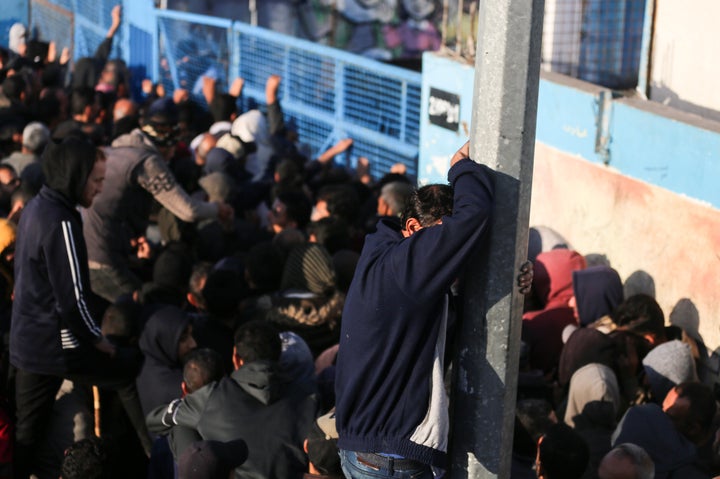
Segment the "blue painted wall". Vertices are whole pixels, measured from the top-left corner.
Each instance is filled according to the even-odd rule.
[[[720,209],[720,189],[716,186],[720,178],[720,124],[692,117],[651,102],[631,99],[614,99],[605,111],[608,135],[607,157],[596,152],[596,141],[602,120],[601,97],[610,91],[593,85],[556,74],[543,74],[540,83],[536,140],[561,151],[598,163],[608,160],[608,165],[626,175],[708,203]],[[425,54],[423,61],[423,73],[420,152],[418,170],[420,184],[445,181],[450,156],[457,146],[466,136],[464,132],[453,133],[428,122],[428,102],[430,87],[454,92],[460,96],[461,121],[470,124],[473,80],[473,70],[470,66],[432,54]]]
[[[8,43],[8,35],[10,27],[17,22],[28,24],[28,0],[2,0],[2,8],[0,8],[0,46],[7,47]]]
[[[628,175],[685,195],[708,202],[716,208],[720,208],[720,189],[717,184],[720,179],[720,125],[712,125],[708,122],[706,129],[644,108],[644,101],[614,101],[611,128],[611,165]]]
[[[467,140],[472,113],[472,100],[471,96],[474,74],[474,66],[433,55],[425,54],[423,61],[423,69],[420,122],[420,143],[418,165],[418,184],[423,185],[433,183],[446,183],[451,155]],[[428,120],[430,87],[460,96],[460,120],[457,132],[453,131],[431,124]]]

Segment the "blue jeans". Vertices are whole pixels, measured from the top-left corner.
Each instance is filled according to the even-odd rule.
[[[424,465],[407,469],[390,466],[388,467],[378,467],[369,465],[362,462],[368,462],[362,460],[358,461],[358,453],[352,451],[340,450],[341,465],[346,478],[351,479],[366,479],[389,478],[418,479],[433,479],[433,474],[430,466]]]

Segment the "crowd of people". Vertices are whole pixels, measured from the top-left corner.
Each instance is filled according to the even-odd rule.
[[[264,110],[238,111],[242,78],[223,93],[212,78],[202,79],[206,110],[181,89],[168,96],[148,85],[144,99],[131,99],[124,63],[107,58],[122,15],[116,7],[107,36],[92,58],[80,59],[68,72],[67,54],[34,56],[23,26],[12,28],[11,49],[0,56],[0,335],[0,477],[77,478],[134,477],[163,478],[288,478],[446,477],[449,432],[447,380],[450,376],[455,327],[463,294],[462,269],[472,252],[483,245],[493,205],[493,171],[470,160],[467,143],[453,155],[447,184],[416,188],[401,164],[381,178],[370,177],[367,158],[351,171],[333,160],[353,147],[347,137],[312,159],[303,154],[297,133],[285,124],[278,92],[282,77],[267,77]],[[531,228],[529,256],[533,266],[518,271],[518,287],[525,299],[511,478],[694,478],[720,475],[717,408],[714,392],[697,378],[701,347],[678,327],[666,326],[663,311],[649,292],[627,292],[617,272],[603,258],[584,256],[548,227]]]

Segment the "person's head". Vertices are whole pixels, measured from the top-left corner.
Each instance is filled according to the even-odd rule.
[[[451,215],[453,206],[453,188],[447,185],[434,184],[425,186],[415,191],[409,198],[406,207],[401,216],[402,233],[406,238],[423,228],[438,224],[442,221],[442,217]]]
[[[538,451],[536,460],[537,474],[539,479],[578,479],[582,477],[587,467],[589,460],[589,448],[583,437],[565,424],[559,423],[551,426],[548,430],[540,439],[538,443]]]
[[[218,352],[207,348],[201,348],[189,352],[185,359],[185,364],[183,370],[183,382],[181,386],[184,394],[190,394],[196,391],[202,387],[215,381],[219,381],[224,376],[223,361]]]
[[[205,301],[206,310],[211,314],[215,316],[224,318],[233,316],[237,314],[240,303],[243,298],[246,286],[240,274],[233,269],[218,268],[209,272],[202,290],[202,295]]]
[[[209,106],[209,109],[214,122],[228,121],[232,122],[237,116],[236,98],[226,93],[224,94],[216,94]]]
[[[336,477],[342,477],[343,473],[341,467],[337,444],[339,436],[335,424],[335,415],[334,410],[318,418],[311,426],[304,443],[304,449],[308,456],[309,466],[309,472],[312,474]]]
[[[328,296],[333,294],[336,290],[337,281],[331,256],[323,246],[311,243],[306,243],[293,248],[285,264],[280,289],[310,292],[317,295]]]
[[[137,104],[130,99],[124,98],[119,98],[115,103],[113,109],[113,121],[117,122],[123,118],[135,116],[138,114],[138,108]]]
[[[269,322],[262,320],[254,320],[243,324],[237,330],[235,334],[235,345],[233,353],[233,364],[237,370],[244,365],[257,361],[268,361],[275,362],[279,361],[282,350],[282,344],[277,329]]]
[[[551,404],[547,400],[541,399],[524,399],[518,401],[516,407],[516,416],[524,428],[535,443],[548,431],[550,427],[558,422],[557,418]]]
[[[573,296],[567,304],[574,309],[580,325],[585,326],[607,315],[611,315],[614,310],[623,300],[623,286],[618,272],[609,266],[591,266],[585,269],[573,271]]]
[[[187,300],[190,305],[201,311],[206,309],[206,304],[203,295],[203,290],[208,276],[212,268],[212,264],[205,262],[199,262],[193,266],[192,272],[188,284]]]
[[[102,334],[105,336],[127,339],[131,339],[137,337],[138,329],[136,319],[138,312],[137,306],[133,303],[117,303],[109,306],[106,310],[103,316],[101,326]]]
[[[179,479],[225,479],[234,477],[234,469],[244,463],[248,455],[247,445],[243,439],[237,439],[232,441],[224,442],[208,440],[196,442],[187,447],[180,455],[178,459],[177,470]]]
[[[73,118],[84,123],[89,123],[93,121],[99,110],[100,105],[95,92],[91,87],[77,87],[72,92],[70,102],[70,113]]]
[[[628,298],[619,305],[611,315],[614,322],[620,327],[634,332],[643,336],[654,345],[660,344],[665,341],[665,323],[663,311],[655,299],[648,295],[644,294],[637,294]]]
[[[661,404],[670,390],[677,385],[686,382],[696,382],[698,378],[696,365],[689,345],[679,340],[672,340],[655,347],[648,353],[642,361],[645,377],[645,381],[649,387],[650,397],[656,403]]]
[[[328,216],[332,216],[341,218],[349,224],[353,224],[356,220],[358,214],[360,201],[357,193],[349,184],[341,184],[339,185],[329,185],[321,188],[317,195],[316,202],[313,208],[311,216],[311,221],[317,221]]]
[[[25,56],[27,52],[27,45],[28,31],[24,24],[18,22],[13,24],[9,30],[8,41],[8,48],[13,52],[21,56]]]
[[[280,288],[283,273],[284,261],[284,257],[279,248],[270,242],[265,242],[254,245],[250,250],[246,258],[244,276],[249,288],[256,294],[264,294],[274,292]]]
[[[6,78],[2,83],[2,92],[10,101],[22,102],[25,100],[27,85],[25,81],[21,75],[13,75]]]
[[[618,445],[604,456],[599,465],[598,474],[599,479],[653,479],[655,476],[655,469],[653,461],[645,450],[639,446],[631,443],[624,443]]]
[[[152,142],[165,159],[169,161],[174,154],[179,132],[178,126],[179,120],[179,113],[178,108],[171,98],[161,98],[153,102],[145,113],[141,128],[144,133]]]
[[[414,187],[409,183],[402,181],[394,181],[384,185],[381,189],[377,204],[377,214],[381,216],[386,216],[399,217],[405,210],[406,206],[414,191]]]
[[[91,437],[79,441],[71,445],[65,452],[61,468],[61,479],[104,479],[110,477],[108,453],[104,442],[101,438]]]
[[[92,143],[76,137],[71,136],[57,144],[50,142],[42,155],[42,166],[46,184],[50,188],[59,192],[74,204],[78,204],[84,207],[89,207],[92,203],[94,197],[101,192],[105,174],[106,162],[105,156],[102,150],[95,147]]]
[[[24,128],[22,144],[24,150],[28,153],[41,154],[50,139],[50,131],[43,123],[37,122],[31,122]]]
[[[192,325],[188,314],[175,306],[165,306],[158,309],[149,317],[140,337],[139,346],[146,358],[151,357],[157,362],[173,368],[179,367],[183,362],[184,358],[189,352],[198,346],[192,334]]]
[[[202,138],[195,152],[195,163],[203,167],[206,163],[208,154],[217,144],[217,140],[215,136],[209,133],[205,133]]]
[[[347,223],[340,217],[329,216],[312,222],[307,225],[308,241],[312,243],[317,243],[324,246],[331,255],[340,250],[349,248],[350,244],[350,235]]]
[[[299,191],[280,192],[274,201],[268,215],[268,217],[272,231],[278,233],[287,228],[304,229],[307,224],[310,220],[312,208],[310,201],[305,194]]]
[[[713,421],[717,408],[716,402],[712,390],[707,386],[698,382],[684,382],[672,388],[665,398],[662,405],[664,411],[671,419],[677,430],[696,445],[700,445],[708,439],[712,431]]]

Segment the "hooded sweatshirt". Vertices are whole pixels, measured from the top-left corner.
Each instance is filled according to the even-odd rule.
[[[612,447],[624,443],[632,443],[641,447],[649,454],[655,465],[655,479],[665,479],[670,477],[685,478],[690,476],[680,473],[674,474],[672,473],[697,462],[697,451],[695,445],[680,433],[675,427],[670,417],[657,404],[647,404],[638,406],[630,407],[612,435]]]
[[[237,118],[232,124],[231,133],[239,138],[246,143],[254,142],[257,148],[256,152],[249,155],[246,160],[245,168],[252,176],[252,181],[260,181],[264,176],[274,151],[271,140],[271,136],[268,127],[267,121],[261,112],[257,110],[250,110]]]
[[[545,306],[542,310],[528,312],[523,315],[522,332],[522,339],[530,349],[530,366],[546,373],[556,369],[563,346],[562,333],[567,325],[576,324],[573,309],[567,305],[572,295],[572,276],[574,271],[585,269],[586,263],[584,257],[575,251],[563,249],[557,249],[537,255],[534,267],[533,289],[539,301]]]
[[[88,355],[96,352],[93,345],[102,335],[88,303],[89,279],[86,250],[80,216],[75,208],[81,199],[86,182],[95,163],[96,151],[94,147],[79,140],[70,140],[60,145],[50,144],[44,153],[43,169],[47,179],[39,194],[28,203],[18,224],[15,258],[15,295],[11,324],[10,355],[11,363],[18,368],[39,374],[52,374],[81,373],[94,366],[93,361],[87,361]]]
[[[616,270],[606,266],[596,266],[580,271],[573,272],[573,288],[576,301],[579,320],[582,326],[586,326],[603,317],[612,313],[615,309],[624,299],[623,284]]]
[[[189,317],[182,311],[175,307],[166,307],[157,311],[151,316],[146,324],[139,341],[140,348],[145,357],[144,363],[136,382],[139,395],[144,414],[159,405],[168,403],[182,394],[181,385],[183,378],[183,366],[178,355],[178,344],[181,336],[190,323]]]
[[[289,382],[280,374],[277,362],[261,360],[245,364],[233,372],[231,376],[210,384],[166,406],[162,406],[152,411],[147,417],[148,428],[152,432],[158,433],[171,430],[175,426],[189,427],[197,431],[204,440],[230,441],[236,439],[244,439],[248,447],[248,457],[245,463],[236,469],[236,478],[299,479],[307,469],[307,457],[303,450],[303,442],[315,418],[317,406],[314,386],[307,382]]]

